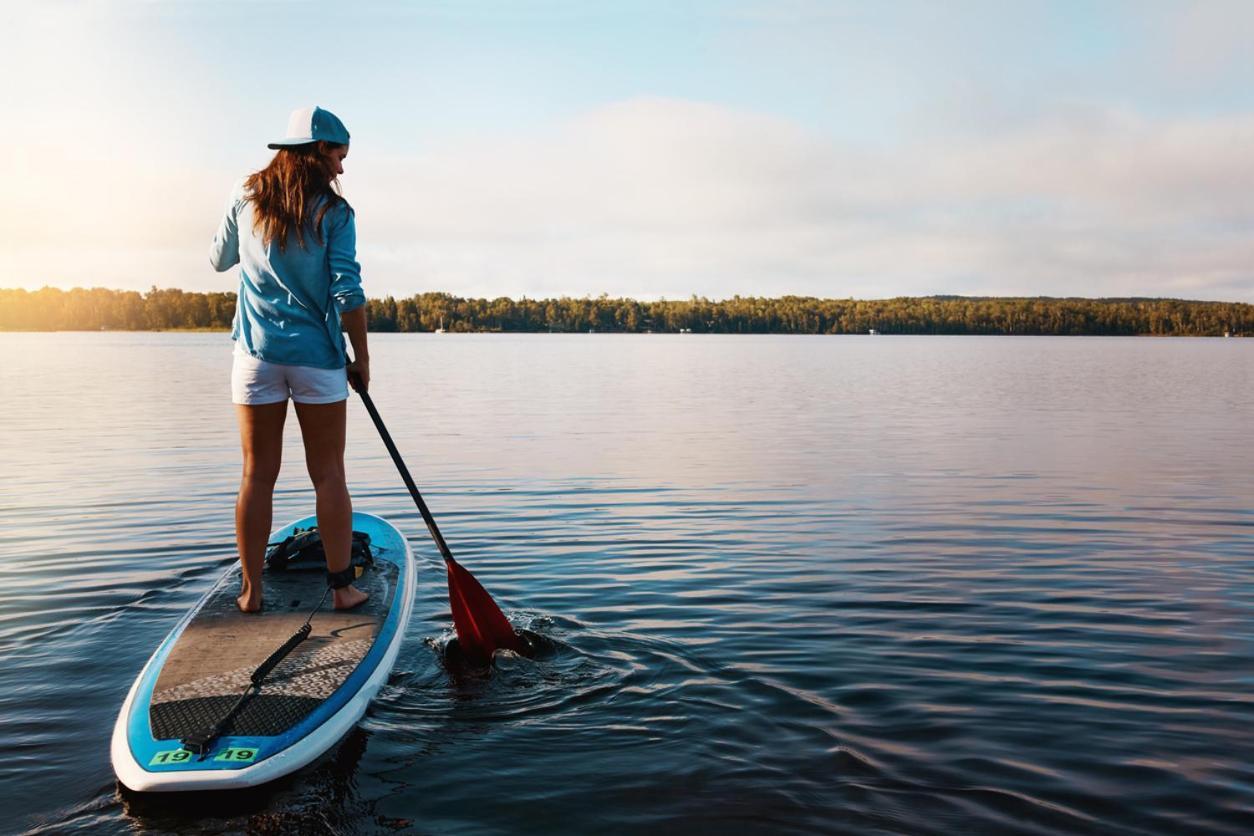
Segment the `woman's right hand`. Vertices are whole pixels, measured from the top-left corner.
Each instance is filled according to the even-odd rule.
[[[349,382],[355,391],[362,392],[368,391],[370,378],[369,359],[360,357],[347,364],[347,373]]]

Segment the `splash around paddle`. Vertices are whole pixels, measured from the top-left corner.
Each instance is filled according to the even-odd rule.
[[[497,656],[485,657],[480,653],[466,653],[459,638],[453,636],[442,647],[435,641],[429,643],[436,650],[446,670],[456,678],[467,676],[480,678],[491,673]],[[518,629],[515,633],[525,649],[519,656],[536,662],[554,654],[556,646],[552,640],[528,630]]]

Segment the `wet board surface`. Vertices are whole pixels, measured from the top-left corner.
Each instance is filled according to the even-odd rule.
[[[184,751],[179,740],[210,728],[229,711],[246,689],[252,672],[299,629],[326,589],[325,568],[297,568],[300,560],[285,570],[263,572],[263,611],[243,614],[235,605],[240,578],[238,565],[230,567],[163,643],[136,681],[117,724],[125,727],[126,752],[118,752],[118,732],[115,728],[114,763],[120,779],[134,789],[201,789],[213,786],[250,786],[296,769],[334,744],[356,721],[390,669],[412,605],[413,559],[402,535],[386,521],[368,514],[354,514],[354,530],[369,534],[374,562],[355,583],[370,599],[352,611],[333,611],[330,595],[312,618],[310,635],[272,670],[203,757]],[[295,529],[314,526],[313,517],[298,520],[274,533],[269,542],[278,542]]]

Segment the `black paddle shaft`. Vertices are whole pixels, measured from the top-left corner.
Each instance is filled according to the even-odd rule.
[[[388,451],[422,516],[434,541],[445,560],[455,562],[452,554],[440,532],[437,525],[399,453],[374,404],[372,399],[366,391],[358,388],[358,392]]]

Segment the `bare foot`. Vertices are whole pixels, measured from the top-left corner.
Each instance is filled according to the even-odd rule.
[[[356,607],[365,602],[369,598],[368,594],[358,589],[354,585],[350,585],[333,591],[334,599],[334,610],[347,610]]]
[[[237,597],[237,606],[240,611],[246,613],[253,613],[260,612],[262,608],[262,598],[260,594],[254,594],[250,593],[243,593]]]

